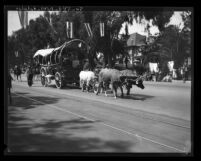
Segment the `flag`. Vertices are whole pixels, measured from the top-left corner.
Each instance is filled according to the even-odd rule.
[[[90,27],[89,23],[84,23],[85,26],[88,34],[90,38],[91,36],[92,38],[93,34],[92,31]]]
[[[57,34],[57,33],[53,26],[52,21],[51,14],[49,18],[48,17],[44,17],[50,26],[53,31],[53,32]]]
[[[53,26],[52,23],[52,19],[50,14],[50,23],[49,21],[50,26],[54,27]]]
[[[66,23],[66,27],[67,37],[69,38],[73,38],[74,37],[73,32],[73,23],[68,21]]]
[[[82,43],[79,43],[78,46],[80,49],[82,47]]]
[[[28,25],[28,11],[26,11],[25,14],[25,29]]]
[[[18,57],[19,55],[18,51],[15,51],[15,56]]]
[[[103,37],[104,37],[104,23],[100,23],[100,36]]]
[[[67,37],[70,38],[69,29],[70,29],[69,25],[69,21],[66,22],[66,27]]]
[[[24,12],[22,11],[18,11],[18,13],[20,21],[22,27],[24,28]]]
[[[18,11],[18,13],[20,21],[22,28],[26,28],[28,25],[28,11]]]
[[[88,28],[91,36],[93,36],[92,29],[91,31],[90,25],[91,24],[87,23]]]
[[[73,24],[74,23],[70,22],[70,38],[71,38],[75,37],[73,35]]]

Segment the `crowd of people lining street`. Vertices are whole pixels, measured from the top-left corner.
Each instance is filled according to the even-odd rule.
[[[172,80],[183,80],[184,84],[187,79],[188,81],[189,69],[189,68],[186,62],[185,62],[183,66],[178,69],[174,69],[174,68],[165,75],[160,71],[162,70],[153,71],[149,70],[145,71],[144,76],[145,74],[145,80],[148,81],[153,81],[157,82],[161,81],[166,82],[172,82]],[[27,78],[27,80],[29,79],[33,79],[35,75],[37,78],[35,78],[35,80],[39,78],[38,77],[39,74],[40,76],[40,66],[36,61],[34,64],[28,65],[26,63],[22,66],[18,65],[15,65],[13,69],[12,67],[9,72],[9,81],[12,72],[14,76],[15,77],[11,79],[14,80],[22,81],[21,76],[21,74],[26,74]],[[93,67],[93,65],[89,59],[85,59],[83,62],[83,70],[91,70]],[[126,56],[123,61],[122,64],[126,67],[124,68],[128,69],[128,57]],[[66,59],[65,58],[64,63],[72,66],[73,65],[71,61]],[[103,66],[108,67],[107,63],[106,66],[101,58],[100,60],[99,63],[100,64]],[[93,60],[97,63],[98,60]]]
[[[22,81],[21,76],[21,74],[26,74],[27,79],[27,83],[30,79],[31,80],[33,84],[34,75],[40,75],[40,65],[37,63],[29,65],[24,64],[26,65],[23,66],[15,65],[13,69],[11,68],[8,72],[8,96],[10,104],[12,103],[11,92],[12,85],[12,81],[18,80],[16,81]],[[184,65],[178,69],[177,70],[175,69],[174,68],[165,75],[159,70],[157,72],[151,71],[147,71],[144,73],[146,82],[147,81],[151,81],[160,82],[160,81],[165,82],[172,82],[172,80],[183,80],[184,84],[188,77],[189,68],[186,62]],[[89,59],[84,59],[83,64],[83,71],[89,71],[93,68],[91,63]],[[127,56],[124,60],[123,64],[127,70],[128,68],[128,59]],[[100,64],[106,68],[110,68],[109,67],[108,65],[103,63],[103,61],[98,63]],[[73,65],[72,62],[70,64],[70,60],[65,59],[64,62],[68,64],[69,65]],[[11,74],[15,75],[14,76],[13,78]]]
[[[153,81],[158,82],[162,81],[163,82],[172,82],[172,80],[183,80],[183,83],[185,83],[187,79],[188,81],[189,71],[189,67],[186,62],[185,62],[183,66],[178,69],[173,69],[164,75],[161,70],[157,70],[157,72],[148,70],[143,74],[145,76],[145,80],[148,81]],[[21,74],[26,74],[27,78],[27,82],[29,80],[33,81],[34,76],[36,76],[40,75],[40,64],[36,62],[33,64],[29,64],[31,65],[24,64],[23,66],[17,65],[16,65],[8,71],[8,93],[10,100],[10,104],[11,102],[11,95],[12,81],[18,80],[16,81],[22,81],[21,76]],[[91,63],[93,61],[89,59],[84,59],[83,63],[82,61],[83,67],[83,71],[89,70],[89,71],[93,68],[95,64]],[[99,59],[103,61],[98,61],[98,59],[94,59],[93,63],[94,62],[95,62],[103,67],[103,66],[107,68],[110,67],[106,64],[104,64],[104,59]],[[127,70],[128,68],[128,57],[125,57],[122,63]],[[72,66],[73,65],[71,61],[66,59],[65,58],[64,63]],[[11,76],[11,73],[13,73],[14,77]]]

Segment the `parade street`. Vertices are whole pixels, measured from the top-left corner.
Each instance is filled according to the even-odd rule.
[[[11,152],[102,152],[123,153],[127,152],[131,153],[136,152],[152,152],[167,153],[171,152],[175,153],[186,153],[190,151],[191,145],[191,83],[175,82],[170,83],[166,82],[144,82],[145,89],[141,89],[133,85],[130,96],[126,96],[126,90],[124,89],[125,98],[120,98],[120,89],[116,100],[111,93],[106,97],[103,92],[97,96],[91,92],[83,92],[79,89],[70,87],[66,87],[63,89],[58,89],[54,86],[46,87],[42,87],[40,81],[34,81],[33,87],[28,87],[25,77],[23,75],[22,82],[16,80],[12,82],[13,87],[11,91],[12,95],[12,104],[8,106],[8,117],[7,115],[8,127],[7,135],[8,143],[8,147]]]

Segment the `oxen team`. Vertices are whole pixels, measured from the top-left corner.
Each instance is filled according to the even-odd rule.
[[[91,88],[97,96],[101,90],[104,91],[106,96],[107,96],[107,91],[110,85],[114,95],[114,98],[117,98],[117,89],[120,88],[121,92],[121,96],[122,98],[124,96],[123,91],[123,86],[125,86],[127,90],[127,95],[131,94],[130,93],[130,89],[132,88],[132,85],[136,85],[138,87],[144,90],[143,79],[141,76],[137,76],[132,70],[124,70],[120,71],[116,69],[103,68],[98,73],[91,71],[81,71],[79,75],[80,79],[80,86],[83,92],[85,89],[88,93]]]

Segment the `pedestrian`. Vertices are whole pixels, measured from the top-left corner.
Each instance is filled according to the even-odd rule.
[[[12,81],[13,79],[9,71],[8,74],[8,90],[9,100],[11,101],[9,101],[11,105],[12,101],[11,92],[12,85]]]
[[[183,83],[185,83],[185,72],[184,67],[185,66],[181,67],[181,72]]]
[[[128,61],[128,57],[126,55],[124,62],[125,60],[126,70],[128,67],[127,68]]]
[[[187,62],[184,66],[184,72],[185,82],[187,79],[188,71]]]
[[[17,77],[17,81],[18,80],[18,76],[22,82],[21,77],[22,72],[20,66],[16,66],[15,69],[15,73]]]
[[[178,78],[177,77],[176,69],[173,68],[173,75],[172,76],[174,80]]]
[[[161,81],[162,79],[162,72],[163,71],[159,70],[158,75],[158,81]]]
[[[27,71],[26,71],[26,75],[27,75],[27,82],[30,87],[33,84],[33,72],[31,66],[28,67]],[[29,82],[31,82],[29,83]],[[31,84],[30,84],[31,83]]]
[[[152,75],[152,81],[156,82],[156,74],[154,70],[153,71],[151,75]]]
[[[14,78],[17,78],[17,65],[15,65],[14,70]]]

